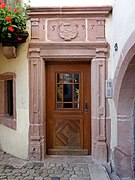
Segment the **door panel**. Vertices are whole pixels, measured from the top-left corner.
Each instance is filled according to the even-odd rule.
[[[82,135],[81,134],[82,121],[81,117],[80,119],[67,117],[59,117],[54,120],[55,123],[54,128],[54,147],[57,148],[81,148],[82,146],[82,138],[81,140]]]
[[[46,70],[47,80],[46,78],[47,86],[47,153],[50,154],[89,154],[90,152],[90,93],[90,64],[48,64]]]

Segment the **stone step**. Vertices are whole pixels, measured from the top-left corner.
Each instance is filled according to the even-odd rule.
[[[91,180],[110,180],[110,178],[105,169],[101,164],[97,164],[93,163],[95,164],[90,164],[89,167],[90,174],[91,178]]]

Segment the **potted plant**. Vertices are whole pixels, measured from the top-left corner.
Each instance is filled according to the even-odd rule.
[[[0,0],[0,40],[2,44],[2,46],[13,46],[16,48],[18,43],[22,43],[25,42],[28,36],[28,32],[24,30],[26,30],[26,23],[28,19],[28,14],[29,12],[27,3],[22,6],[20,1],[18,2],[11,3],[5,4],[7,3],[2,3],[2,0]]]

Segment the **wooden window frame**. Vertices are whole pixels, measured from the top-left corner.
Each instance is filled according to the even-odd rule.
[[[1,84],[0,83],[1,94],[0,103],[1,107],[0,118],[0,124],[2,124],[12,129],[16,130],[16,77],[15,73],[9,72],[5,73],[0,74],[0,78]],[[13,80],[13,116],[8,116],[7,113],[7,104],[6,97],[7,99],[6,91],[7,93],[5,83],[7,80]]]

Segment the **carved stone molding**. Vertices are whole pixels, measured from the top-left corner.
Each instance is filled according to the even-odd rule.
[[[47,42],[51,41],[54,42],[74,41],[79,42],[88,42],[88,41],[92,42],[97,41],[106,42],[105,35],[105,18],[102,18],[97,17],[93,18],[59,18],[55,19],[47,18],[33,18],[31,19],[32,23],[32,41],[39,40]],[[44,33],[38,33],[42,30],[45,34],[45,36],[42,35],[40,35]],[[40,22],[39,21],[39,25],[37,21],[34,21],[38,19]],[[42,36],[42,40],[40,37]],[[44,30],[45,28],[45,32]]]
[[[85,25],[86,27],[85,19],[70,19],[62,18],[60,19],[48,19],[47,24],[47,30],[46,32],[47,36],[47,40],[55,41],[59,42],[70,41],[85,41],[86,37],[86,32]]]
[[[107,161],[107,153],[106,134],[106,108],[105,89],[106,71],[106,55],[107,49],[105,48],[97,48],[96,51],[96,56],[92,61],[91,66],[92,64],[92,90],[93,88],[92,95],[92,127],[93,131],[94,131],[92,136],[93,142],[93,150],[92,148],[93,153],[98,161]],[[96,77],[93,75],[96,74]],[[95,98],[96,96],[96,100]]]
[[[111,12],[112,8],[111,6],[92,6],[90,7],[59,7],[53,8],[55,7],[49,8],[51,7],[46,8],[42,7],[31,7],[30,10],[30,16],[33,17],[50,17],[61,18],[65,18],[66,16],[70,16],[71,18],[76,17],[98,17],[96,16],[103,17],[107,17],[110,12]]]
[[[29,152],[30,157],[37,160],[44,159],[46,152],[46,107],[45,109],[46,104],[45,91],[46,91],[45,80],[45,66],[46,62],[52,61],[56,63],[60,61],[65,62],[83,62],[87,61],[87,62],[91,63],[91,68],[92,110],[91,116],[92,126],[92,155],[96,157],[99,161],[107,161],[106,122],[106,107],[105,90],[106,68],[106,64],[108,53],[108,44],[105,38],[105,19],[111,10],[110,6],[106,7],[83,7],[52,8],[31,8],[30,17],[39,19],[39,41],[35,41],[31,40],[29,44],[29,54],[30,98],[30,119],[29,138],[30,136],[29,145],[30,149]],[[34,35],[35,39],[38,37]]]
[[[31,39],[37,41],[35,40],[39,40],[39,18],[31,18]]]
[[[32,48],[30,49],[29,50],[30,54],[29,65],[29,72],[30,82],[29,86],[30,92],[30,116],[29,135],[29,155],[30,159],[32,159],[39,160],[44,159],[44,117],[42,111],[43,111],[41,107],[43,103],[41,99],[39,98],[42,96],[44,96],[44,93],[43,95],[41,89],[42,84],[41,80],[43,64],[42,65],[42,60],[40,57],[40,49],[38,48]]]
[[[97,21],[97,40],[100,41],[104,41],[105,39],[105,18],[98,18]]]
[[[92,99],[92,154],[97,160],[102,161],[107,161],[107,157],[106,130],[106,109],[105,90],[106,68],[106,64],[107,48],[108,44],[101,43],[99,47],[96,43],[94,47],[92,44],[85,44],[84,47],[85,50],[80,50],[81,45],[58,46],[57,43],[57,52],[63,53],[62,46],[65,52],[66,47],[68,47],[69,53],[64,58],[62,54],[58,56],[55,55],[54,58],[51,54],[55,54],[56,46],[53,44],[48,44],[40,43],[36,44],[31,42],[30,47],[30,66],[32,66],[30,70],[30,83],[33,83],[29,86],[31,87],[30,92],[31,96],[30,101],[33,96],[35,98],[30,102],[31,112],[31,116],[30,135],[31,139],[30,140],[30,151],[31,157],[35,156],[35,159],[43,159],[43,155],[42,151],[46,152],[45,151],[45,143],[46,139],[44,139],[45,135],[46,127],[45,129],[46,120],[41,118],[43,111],[41,111],[45,106],[41,100],[37,95],[37,91],[38,93],[41,86],[42,91],[45,86],[43,80],[41,85],[40,79],[44,80],[45,68],[42,73],[40,71],[41,65],[41,61],[44,68],[46,67],[44,62],[49,61],[58,62],[62,60],[67,62],[76,61],[76,62],[83,61],[89,61],[91,64],[91,73],[92,79],[91,77]],[[81,56],[80,60],[74,56],[71,59],[72,50],[74,46],[76,52],[80,52],[79,56]],[[85,56],[86,50],[88,48],[90,52],[89,56]],[[38,132],[43,131],[44,128],[44,132],[43,136]],[[34,156],[33,150],[36,149],[37,151]],[[47,55],[49,49],[50,51],[50,57],[48,53]],[[40,145],[42,141],[44,145]],[[37,136],[33,136],[34,133]],[[99,48],[96,48],[96,44],[97,46]],[[42,125],[44,121],[44,126]],[[45,93],[45,88],[44,91]]]
[[[105,41],[105,17],[109,14],[111,10],[111,6],[105,6],[101,7],[76,7],[48,8],[30,8],[31,12],[30,13],[31,21],[32,41],[38,41],[38,40],[47,42],[51,41],[53,42],[57,42],[74,41],[78,42],[97,41]]]

